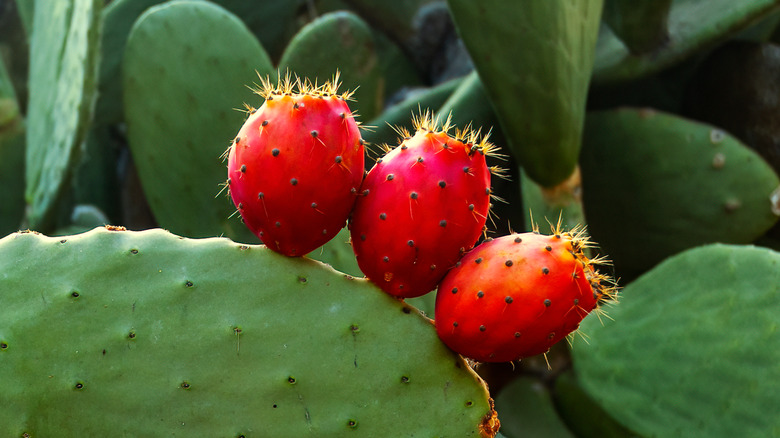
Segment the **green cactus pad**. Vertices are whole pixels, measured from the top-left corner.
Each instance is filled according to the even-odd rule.
[[[580,148],[586,97],[592,69],[603,0],[586,0],[573,2],[547,1],[524,1],[521,6],[509,8],[501,1],[448,0],[449,4],[459,32],[471,56],[493,104],[512,153],[531,179],[546,187],[554,186],[570,177],[575,168]]]
[[[243,103],[256,104],[259,99],[247,88],[258,80],[255,71],[265,76],[273,71],[269,58],[261,46],[238,18],[220,7],[208,2],[194,1],[167,2],[149,9],[135,23],[128,39],[123,62],[124,101],[129,143],[147,199],[160,226],[189,237],[224,236],[246,242],[258,241],[237,218],[228,219],[235,210],[227,196],[216,196],[227,177],[226,167],[220,157],[240,128],[245,116],[240,109]]]
[[[586,319],[580,328],[588,340],[576,339],[573,348],[574,366],[583,389],[618,421],[641,436],[651,437],[776,436],[780,433],[780,399],[776,383],[780,381],[780,312],[780,252],[749,246],[715,244],[689,250],[670,258],[623,289],[621,303],[608,309],[610,318]]]
[[[3,60],[0,57],[0,188],[0,237],[19,229],[25,211],[24,190],[25,131],[14,90]]]
[[[79,147],[85,138],[92,115],[97,79],[97,59],[100,34],[101,0],[76,0],[67,2],[59,0],[41,0],[36,3],[34,25],[30,46],[30,63],[29,100],[26,137],[26,185],[27,219],[32,229],[46,230],[52,225],[53,215],[58,198],[66,186],[70,177],[70,169],[78,157]]]
[[[656,50],[640,55],[632,55],[623,43],[607,27],[603,27],[599,37],[593,74],[593,85],[602,85],[636,79],[659,72],[687,58],[695,52],[713,45],[745,29],[765,17],[777,11],[780,5],[777,0],[710,0],[705,2],[698,0],[678,0],[672,2],[668,18],[668,42]]]
[[[772,211],[771,193],[780,185],[780,181],[770,166],[756,153],[725,132],[710,126],[665,113],[648,110],[626,108],[589,114],[587,119],[581,163],[585,212],[593,238],[614,261],[616,267],[635,273],[641,272],[670,255],[690,247],[713,242],[734,243],[749,243],[769,229],[779,219]]]
[[[509,438],[535,437],[556,438],[573,438],[574,436],[562,421],[555,410],[549,392],[541,382],[531,377],[520,377],[515,379],[502,389],[496,399],[496,407],[502,427],[502,433]]]
[[[355,90],[354,101],[350,103],[350,108],[366,120],[374,117],[382,109],[384,92],[379,83],[380,74],[379,63],[371,28],[355,14],[347,11],[338,11],[323,15],[305,26],[294,36],[285,50],[279,63],[282,74],[286,71],[323,83],[333,77],[338,69],[343,90]]]
[[[0,241],[0,373],[0,434],[4,436],[61,437],[110,436],[298,437],[309,436],[479,436],[481,422],[492,414],[486,386],[465,362],[440,342],[431,323],[410,307],[388,296],[365,280],[354,279],[307,258],[287,258],[260,246],[238,244],[223,238],[188,240],[158,229],[136,232],[99,228],[82,235],[51,238],[31,233],[13,234]]]
[[[639,54],[651,52],[665,44],[669,36],[668,29],[668,18],[672,0],[605,0],[603,14],[604,20],[632,53]]]

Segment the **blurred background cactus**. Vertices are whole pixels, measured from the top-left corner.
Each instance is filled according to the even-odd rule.
[[[188,435],[265,436],[261,424],[276,436],[383,436],[494,436],[493,398],[504,437],[780,436],[780,330],[780,12],[780,0],[522,0],[511,2],[492,0],[0,0],[0,237],[0,370],[0,402],[4,436],[82,436],[119,430],[143,436],[175,434],[175,417],[192,427]],[[586,224],[602,253],[610,256],[624,302],[608,310],[609,318],[590,317],[572,342],[557,344],[547,355],[514,363],[470,366],[440,344],[424,314],[433,315],[433,294],[398,304],[362,281],[345,231],[308,257],[328,263],[337,271],[307,260],[288,260],[257,247],[219,185],[225,181],[225,164],[220,158],[245,118],[244,105],[259,107],[262,99],[250,90],[260,75],[275,78],[280,69],[323,83],[339,70],[344,89],[356,89],[354,104],[373,159],[399,136],[389,125],[411,128],[412,112],[431,110],[488,133],[506,157],[488,164],[508,168],[509,180],[493,180],[497,217],[486,236],[531,229],[534,223]],[[127,400],[172,420],[156,428],[121,417],[123,391],[137,391]],[[202,336],[204,348],[224,353],[222,334],[247,347],[248,356],[235,363],[203,353],[192,334]],[[160,344],[144,344],[146,334],[171,315],[182,325]],[[278,356],[253,369],[251,347],[266,338],[279,348]],[[164,369],[173,361],[177,368],[161,374],[137,374],[151,385],[139,391],[130,375],[147,362]],[[278,328],[265,332],[243,304],[261,307]],[[180,403],[224,408],[198,418],[180,409]],[[308,291],[338,289],[337,297],[298,297],[305,286]],[[192,286],[208,288],[206,295],[162,296]],[[124,234],[89,229],[108,224],[126,226]],[[230,390],[270,400],[236,401]],[[226,237],[234,241],[177,239],[155,227],[186,238]],[[329,306],[340,323],[319,324],[327,311]],[[202,385],[223,373],[225,387]],[[357,354],[375,356],[358,371]],[[27,228],[58,239],[14,233]],[[96,358],[74,356],[71,350],[92,351]],[[333,342],[334,351],[316,352],[316,347]],[[142,265],[128,258],[150,253]],[[143,294],[131,291],[125,282],[136,282]],[[234,331],[243,319],[247,335]],[[281,352],[301,340],[300,350]]]

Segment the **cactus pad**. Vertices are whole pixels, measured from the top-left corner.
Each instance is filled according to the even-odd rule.
[[[609,310],[610,319],[584,321],[581,328],[588,340],[576,339],[573,348],[574,365],[583,388],[618,421],[641,436],[774,436],[780,431],[780,417],[771,413],[780,411],[777,383],[780,379],[780,315],[780,252],[749,246],[714,244],[687,251],[668,259],[623,289],[621,303]]]
[[[51,238],[32,233],[13,234],[0,241],[0,374],[0,433],[4,436],[175,436],[388,436],[494,436],[489,424],[493,414],[485,385],[466,363],[438,341],[432,324],[409,306],[391,298],[368,283],[336,272],[311,259],[283,257],[262,246],[241,245],[222,238],[191,240],[158,229],[136,232],[98,228],[82,235]]]

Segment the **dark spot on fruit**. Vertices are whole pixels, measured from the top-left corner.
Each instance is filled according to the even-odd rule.
[[[75,389],[79,390],[83,389],[84,385],[83,382],[77,382],[74,387]]]
[[[272,148],[272,154],[274,157],[278,156],[280,152],[278,148],[274,148],[273,150]]]
[[[412,240],[408,240],[407,243],[408,246],[413,247],[414,245],[414,241]]]
[[[490,195],[491,191],[490,192],[490,188],[486,188],[485,190],[485,194],[488,195]]]
[[[355,324],[351,324],[353,325],[350,325],[350,331],[353,333],[358,333],[360,330],[359,326]]]
[[[311,208],[315,209],[317,208],[317,204],[316,202],[312,202],[311,204]]]
[[[551,304],[551,300],[549,299],[545,299],[544,302],[545,307],[549,307]]]
[[[421,156],[417,158],[417,162],[419,163],[423,163],[424,161],[423,156],[422,158]]]
[[[365,234],[361,234],[360,237],[361,240],[364,241],[366,240],[366,236]]]
[[[247,168],[246,169],[246,165],[242,165],[240,169],[241,172],[244,173],[245,173]]]
[[[362,194],[364,197],[369,196],[367,195],[371,192],[370,191],[369,189],[365,189],[362,193]]]
[[[439,223],[440,226],[442,227],[446,227],[447,223],[447,221],[445,220],[441,220]]]
[[[410,314],[411,312],[411,308],[407,307],[403,307],[402,310],[402,312],[406,314]],[[399,288],[402,288],[403,286],[404,285],[400,285]]]
[[[357,427],[357,421],[352,419],[350,419],[349,421],[348,419],[347,425],[348,427],[353,428]]]
[[[393,174],[389,174],[386,176],[386,180],[389,181],[393,180],[394,179],[394,175]]]
[[[573,301],[575,306],[579,304],[579,299],[575,298]]]
[[[553,332],[552,332],[548,335],[548,339],[550,340],[554,338],[555,337],[555,333]]]
[[[290,181],[290,184],[294,186],[298,184],[298,180],[296,178],[292,178]]]
[[[189,288],[194,286],[193,282],[192,282],[188,280],[185,282],[185,286]]]
[[[549,268],[545,267],[542,268],[542,273],[545,275],[549,274]]]
[[[350,190],[350,193],[354,195],[357,194],[357,189],[354,187],[353,186]]]
[[[310,134],[313,138],[317,138],[318,136],[318,131],[316,130],[312,130],[310,133]]]
[[[134,330],[133,332],[132,329],[128,334],[128,338],[131,339],[132,339],[136,338],[136,334]]]
[[[262,199],[264,198],[264,194],[263,192],[259,192],[258,195],[258,199]]]
[[[188,389],[190,388],[190,384],[186,381],[183,381],[180,386],[184,389]]]
[[[335,163],[337,163],[337,164],[342,162],[343,160],[342,156],[336,156],[335,159]]]
[[[401,378],[401,382],[404,383],[409,383],[410,379],[408,376],[402,376]]]
[[[513,261],[511,260],[507,260],[506,259],[505,264],[507,267],[511,267],[513,265]]]
[[[78,298],[80,295],[78,291],[73,291],[72,290],[71,295],[73,298]]]
[[[548,245],[545,248],[546,251],[550,252],[552,251],[552,247]]]
[[[343,111],[342,113],[339,114],[339,116],[341,119],[345,119],[346,115]]]
[[[291,376],[289,376],[287,380],[289,384],[295,384],[296,382],[296,381],[295,377]]]
[[[379,218],[382,220],[386,220],[386,213],[380,213]]]
[[[243,251],[245,250],[249,250],[249,246],[245,245],[241,245],[240,244],[239,249]]]
[[[138,250],[136,249],[132,249],[130,250],[131,254],[138,254]]]
[[[0,342],[0,350],[6,350],[8,348],[8,344],[5,342]]]
[[[481,289],[480,291],[478,291],[477,296],[478,298],[482,298],[484,297],[484,293]]]
[[[521,333],[519,332],[515,332],[514,335],[515,338],[519,338],[521,335]]]
[[[458,322],[456,321],[452,323],[453,327],[458,327]]]
[[[410,195],[410,198],[414,200],[418,199],[418,193],[414,192],[413,191]]]
[[[433,265],[430,265],[430,270],[432,270],[432,271],[436,269],[436,265],[435,264],[431,264]]]
[[[60,243],[63,244],[67,242],[67,239],[64,239],[60,240]]]
[[[306,277],[301,275],[302,276],[298,276],[298,282],[304,284],[306,284],[308,280],[307,279]]]
[[[277,408],[278,407],[277,404],[273,404],[272,406],[273,408]]]
[[[384,256],[383,258],[383,262],[388,263],[389,263],[389,258],[388,256]]]
[[[476,259],[475,258],[475,263],[478,264],[479,264],[484,260],[480,257]]]
[[[326,235],[327,233],[327,229],[323,229],[322,232],[323,235]]]
[[[299,108],[299,104],[297,102],[295,103],[294,103],[293,107],[294,109],[298,109]]]
[[[557,239],[561,239],[561,235],[559,234],[555,234],[554,238],[555,237]]]
[[[275,227],[279,228],[280,226],[281,228],[281,223],[278,221],[275,222]]]
[[[512,303],[513,302],[513,298],[510,296],[506,296],[505,298],[505,302],[508,304]]]
[[[474,204],[469,204],[468,209],[469,207],[469,210],[473,211],[475,208]]]
[[[264,120],[261,124],[263,127],[268,125],[269,121],[268,120]]]
[[[444,149],[448,149],[449,147],[448,143],[446,142],[442,144],[442,148]]]
[[[235,143],[239,143],[240,141],[240,137],[236,137],[234,140]]]
[[[438,182],[438,186],[441,188],[445,188],[447,184],[446,183],[444,180],[441,180]]]
[[[458,288],[456,287],[454,287],[451,292],[453,293],[451,294],[456,294],[458,292]]]
[[[229,178],[227,180],[227,185],[231,185],[232,184],[232,180],[233,179]]]
[[[479,331],[483,332],[486,331],[486,327],[484,325],[480,325],[479,327]]]
[[[405,150],[409,147],[407,145],[403,145],[402,143],[401,148],[401,150]]]
[[[243,203],[239,203],[238,205],[238,209],[241,210],[244,208]]]

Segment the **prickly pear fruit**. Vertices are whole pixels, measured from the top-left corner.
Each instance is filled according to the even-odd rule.
[[[366,176],[350,222],[351,239],[359,266],[368,278],[389,294],[401,298],[417,297],[433,290],[446,273],[468,249],[474,245],[483,231],[489,213],[491,193],[490,187],[491,169],[486,165],[485,156],[494,152],[495,146],[471,129],[457,130],[453,136],[449,134],[451,127],[449,118],[441,127],[432,113],[426,112],[414,118],[415,135],[399,128],[404,138],[400,145],[390,151],[376,163]]]
[[[443,342],[456,352],[480,362],[506,362],[544,353],[553,345],[578,328],[580,321],[601,303],[614,297],[616,288],[609,277],[598,272],[593,265],[605,263],[604,258],[589,259],[582,250],[590,245],[587,237],[581,229],[564,232],[554,226],[552,235],[543,235],[536,232],[508,235],[485,242],[466,254],[457,266],[451,270],[440,284],[436,297],[435,318],[437,331]]]
[[[352,209],[364,172],[364,149],[358,125],[348,106],[349,92],[338,94],[338,74],[332,80],[318,86],[306,80],[283,78],[274,87],[266,77],[257,91],[266,100],[259,109],[250,108],[250,114],[227,152],[228,164],[228,186],[231,197],[247,227],[271,249],[288,256],[302,256],[329,241],[343,228]]]

